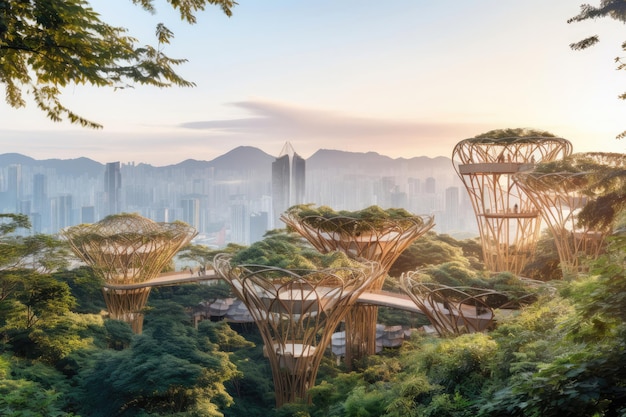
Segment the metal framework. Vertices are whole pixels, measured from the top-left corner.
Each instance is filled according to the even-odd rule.
[[[578,221],[578,213],[588,202],[596,198],[594,183],[597,179],[595,170],[584,167],[584,171],[574,172],[570,171],[546,172],[539,170],[531,170],[518,173],[514,175],[514,180],[525,192],[541,210],[541,214],[553,235],[559,256],[563,276],[568,278],[585,271],[581,258],[596,258],[601,252],[605,238],[611,231],[610,227],[591,229],[585,226],[581,226]],[[623,168],[626,164],[626,156],[619,154],[587,153],[571,155],[575,158],[588,159],[599,166],[618,167]],[[603,188],[606,184],[598,184],[598,188]]]
[[[554,137],[532,137],[482,138],[465,139],[456,145],[452,154],[453,164],[457,173],[465,185],[474,209],[481,239],[484,261],[488,269],[494,272],[509,271],[519,275],[535,250],[541,227],[541,219],[539,211],[531,199],[517,186],[512,177],[515,173],[531,164],[563,158],[572,153],[572,145],[568,140]]]
[[[214,260],[214,268],[222,278],[229,282],[238,298],[246,305],[260,331],[264,344],[264,354],[269,360],[272,370],[277,407],[289,402],[307,399],[307,390],[314,385],[320,363],[325,351],[331,340],[332,333],[340,323],[347,311],[369,284],[381,274],[380,264],[372,263],[353,268],[335,268],[303,273],[272,267],[253,265],[232,265],[228,254],[220,254]]]
[[[434,226],[434,217],[417,215],[397,219],[389,218],[374,220],[357,219],[344,216],[337,216],[329,218],[320,215],[300,216],[297,211],[292,210],[283,214],[280,219],[308,240],[321,254],[339,250],[355,260],[363,259],[380,263],[384,272],[369,285],[368,291],[377,291],[382,289],[388,270],[401,253],[414,241]],[[356,305],[348,312],[345,319],[346,341],[346,362],[350,368],[355,360],[376,353],[376,326],[378,314],[378,306]]]
[[[143,324],[143,310],[149,295],[150,287],[132,288],[134,284],[144,282],[156,277],[178,251],[196,235],[196,230],[183,222],[165,223],[158,223],[137,214],[124,213],[108,216],[95,224],[82,224],[65,229],[61,233],[68,241],[75,254],[86,263],[93,267],[95,273],[102,277],[106,283],[102,291],[111,317],[129,323],[135,333],[141,333]]]

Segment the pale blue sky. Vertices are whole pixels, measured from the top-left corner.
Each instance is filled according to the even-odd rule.
[[[626,90],[626,71],[616,71],[613,59],[622,53],[619,45],[626,40],[626,26],[610,20],[571,24],[565,21],[577,13],[582,0],[453,0],[394,0],[382,1],[360,0],[241,0],[230,19],[212,6],[198,16],[197,25],[184,25],[162,1],[156,0],[157,14],[152,15],[124,0],[93,0],[91,5],[110,23],[128,28],[143,43],[153,43],[154,26],[163,21],[176,35],[166,54],[190,60],[178,70],[198,87],[161,89],[143,87],[115,92],[79,86],[66,89],[63,100],[82,115],[104,124],[104,130],[92,131],[65,123],[54,124],[32,106],[18,111],[0,104],[0,153],[17,152],[41,159],[86,156],[101,162],[120,160],[166,165],[189,159],[209,160],[239,145],[256,146],[276,156],[288,140],[305,159],[320,148],[376,152],[393,157],[449,156],[456,142],[491,129],[525,127],[547,130],[572,141],[575,151],[626,151],[626,141],[614,139],[626,126],[626,103],[616,97]],[[600,35],[601,43],[589,51],[573,52],[567,45],[593,33]]]

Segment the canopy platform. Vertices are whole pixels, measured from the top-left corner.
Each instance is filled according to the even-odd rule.
[[[358,218],[342,215],[325,216],[321,215],[307,215],[297,205],[282,215],[281,219],[291,228],[304,237],[321,253],[328,253],[334,251],[341,251],[351,258],[376,262],[380,264],[384,272],[368,286],[367,291],[378,291],[382,289],[389,268],[408,246],[434,226],[434,216],[412,215],[395,218]],[[354,361],[376,353],[376,323],[379,309],[375,306],[364,306],[358,305],[348,311],[345,320],[346,342],[346,363],[350,369]]]
[[[214,266],[219,276],[228,281],[234,292],[248,308],[261,334],[264,344],[264,354],[269,360],[272,370],[277,407],[289,402],[308,400],[307,392],[314,384],[323,355],[331,340],[332,334],[344,317],[348,309],[355,303],[359,296],[381,273],[381,265],[373,263],[353,268],[334,268],[316,271],[298,272],[273,267],[249,265],[232,265],[228,256],[223,254],[215,257]]]
[[[533,168],[536,163],[558,159],[570,154],[572,149],[571,143],[565,139],[548,136],[494,137],[483,136],[460,141],[454,148],[452,154],[453,165],[468,193],[475,213],[481,240],[484,262],[489,270],[495,272],[508,271],[517,274],[521,273],[535,250],[541,227],[541,217],[535,204],[513,180],[513,174]]]

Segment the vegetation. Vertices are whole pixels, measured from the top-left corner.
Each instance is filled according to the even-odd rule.
[[[514,315],[501,318],[494,331],[441,339],[415,331],[404,345],[362,360],[358,372],[345,372],[344,366],[325,357],[315,386],[310,389],[311,403],[288,404],[275,410],[271,375],[255,325],[203,321],[195,329],[188,314],[201,302],[229,295],[225,286],[189,285],[154,289],[145,315],[144,334],[134,335],[127,324],[100,315],[103,305],[99,289],[101,282],[89,267],[67,270],[61,261],[51,272],[25,260],[45,259],[49,246],[28,245],[14,234],[18,227],[29,226],[23,217],[10,215],[0,226],[1,261],[0,266],[0,415],[69,416],[314,416],[612,416],[623,415],[626,395],[625,349],[626,237],[617,233],[609,238],[606,253],[590,264],[590,273],[574,281],[562,282],[550,296],[537,295],[537,300]],[[452,285],[485,285],[510,291],[520,282],[508,273],[486,278],[478,258],[480,253],[474,240],[462,241],[430,232],[407,250],[409,258],[397,261],[397,272],[406,268],[423,270],[431,280]],[[284,231],[275,231],[260,243],[232,251],[241,261],[275,263],[289,267],[328,264],[303,239]],[[547,251],[538,263],[551,266]]]
[[[30,95],[38,107],[53,121],[68,120],[73,123],[94,128],[102,127],[97,123],[89,120],[66,107],[59,101],[63,88],[73,85],[85,84],[116,89],[132,87],[136,84],[160,87],[195,85],[176,73],[173,67],[185,63],[184,59],[169,58],[163,51],[163,47],[171,42],[173,34],[163,23],[158,24],[156,31],[157,46],[139,45],[137,40],[128,34],[128,29],[114,26],[102,21],[97,13],[83,0],[45,0],[13,1],[0,1],[0,83],[5,84],[7,104],[16,108],[26,106],[25,94]],[[168,0],[169,5],[180,12],[181,19],[190,23],[195,23],[195,13],[209,5],[218,5],[229,17],[236,2],[232,0]],[[149,11],[154,11],[154,0],[131,0],[135,4]]]
[[[474,139],[482,139],[480,143],[491,143],[490,141],[497,143],[505,143],[517,141],[521,138],[553,138],[557,136],[549,132],[534,129],[520,128],[508,128],[506,129],[502,129],[492,130],[475,136]]]
[[[306,204],[293,206],[286,211],[287,216],[294,216],[301,219],[308,225],[319,228],[322,230],[331,232],[341,230],[356,233],[377,229],[381,227],[404,227],[419,226],[423,224],[423,219],[401,208],[395,208],[383,209],[378,206],[371,206],[361,210],[353,211],[337,211],[327,206],[322,206],[316,207],[312,204]]]
[[[626,207],[626,155],[614,153],[596,153],[580,153],[574,154],[560,160],[538,164],[532,172],[533,176],[541,177],[541,182],[533,182],[533,187],[545,186],[548,190],[565,188],[569,191],[576,192],[586,196],[591,197],[589,201],[578,215],[577,219],[580,225],[595,229],[605,230],[615,225],[618,214],[623,212]],[[560,174],[551,177],[544,174]],[[549,182],[548,178],[553,178]]]
[[[284,269],[299,270],[311,270],[354,266],[355,261],[350,260],[343,252],[333,252],[326,254],[322,254],[314,249],[310,244],[299,235],[281,230],[267,233],[265,240],[256,242],[249,247],[243,249],[234,255],[232,259],[232,264],[248,264],[272,266]]]

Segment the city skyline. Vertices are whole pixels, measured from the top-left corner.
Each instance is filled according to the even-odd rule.
[[[0,166],[0,212],[28,214],[33,225],[33,232],[53,234],[66,227],[82,223],[93,223],[115,213],[136,213],[158,222],[184,221],[200,232],[196,241],[220,247],[228,243],[249,244],[262,239],[267,230],[284,227],[283,222],[275,220],[274,216],[287,210],[289,204],[306,203],[330,206],[338,210],[359,210],[375,204],[384,208],[401,207],[417,214],[437,214],[437,231],[466,236],[476,231],[471,221],[471,205],[459,190],[460,183],[448,158],[418,158],[414,160],[394,160],[370,153],[320,152],[306,162],[287,146],[283,158],[273,158],[257,148],[242,147],[212,163],[188,161],[177,166],[157,167],[114,162],[105,164],[91,162],[88,168],[82,160],[43,161],[22,159],[14,155],[5,155]],[[296,186],[293,192],[294,201],[283,201],[292,184]]]
[[[96,2],[93,6],[107,22],[126,27],[144,43],[152,43],[155,24],[162,21],[176,33],[172,43],[164,49],[169,56],[190,59],[179,69],[182,75],[197,84],[197,88],[158,89],[140,86],[115,92],[74,85],[64,91],[63,102],[84,116],[104,124],[102,131],[93,131],[63,123],[52,123],[29,102],[25,110],[0,106],[0,141],[4,152],[17,152],[37,159],[87,157],[102,163],[113,161],[147,163],[160,167],[188,159],[209,160],[237,146],[255,146],[276,157],[284,142],[289,141],[306,160],[317,148],[361,152],[373,151],[391,157],[450,156],[456,142],[493,129],[525,127],[544,130],[572,141],[575,152],[596,151],[624,152],[624,142],[614,138],[625,126],[626,102],[618,100],[625,75],[615,69],[614,58],[622,53],[623,24],[607,19],[567,25],[566,20],[578,13],[580,3],[564,0],[546,1],[534,0],[514,4],[492,0],[479,0],[469,3],[444,1],[429,4],[398,0],[384,7],[372,1],[321,2],[317,3],[277,1],[265,3],[240,2],[229,20],[214,6],[199,14],[197,26],[179,24],[176,14],[161,3],[154,16],[127,2]],[[589,51],[572,51],[567,45],[597,33],[602,41]]]

